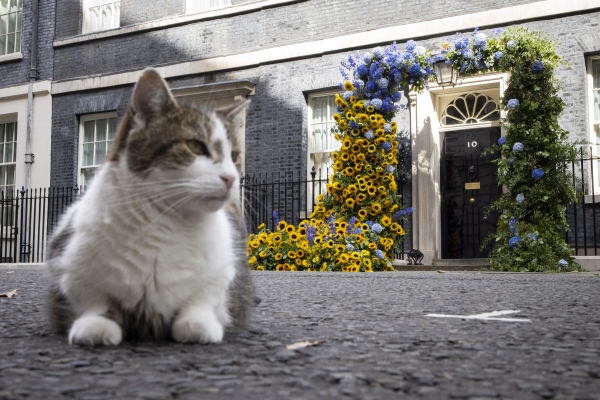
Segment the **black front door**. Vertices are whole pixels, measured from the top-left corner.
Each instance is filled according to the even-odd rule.
[[[500,138],[500,128],[493,127],[444,133],[442,153],[441,171],[442,197],[442,259],[486,258],[494,245],[490,242],[487,247],[481,250],[481,245],[490,232],[495,232],[499,214],[491,212],[487,219],[484,219],[485,208],[498,198],[502,190],[497,184],[497,166],[491,161],[499,156],[490,154],[482,158],[481,153]]]

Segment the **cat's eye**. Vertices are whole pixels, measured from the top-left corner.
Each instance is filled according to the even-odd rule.
[[[197,140],[187,140],[186,143],[189,149],[194,153],[198,155],[208,155],[208,152],[206,147],[205,144]]]
[[[234,151],[232,151],[231,156],[232,160],[234,163],[237,162],[239,154],[238,152]]]

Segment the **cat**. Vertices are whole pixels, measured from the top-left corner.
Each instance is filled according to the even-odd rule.
[[[48,252],[50,321],[57,332],[69,332],[69,343],[76,345],[118,345],[123,340],[138,341],[171,339],[183,343],[217,343],[222,341],[225,329],[240,329],[247,323],[252,307],[257,303],[247,264],[241,214],[238,203],[239,172],[243,147],[237,136],[243,112],[249,101],[214,111],[191,104],[178,104],[170,92],[168,85],[154,69],[146,69],[135,86],[130,104],[105,161],[82,198],[68,209],[55,231]]]

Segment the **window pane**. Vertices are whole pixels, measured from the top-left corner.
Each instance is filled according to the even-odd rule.
[[[109,118],[108,121],[108,132],[107,139],[109,140],[113,140],[116,133],[116,117],[114,118]]]
[[[87,166],[94,165],[93,162],[93,158],[94,144],[92,143],[90,144],[84,144],[83,147],[83,153],[82,164],[83,166]]]
[[[0,16],[0,35],[5,34],[7,33],[8,21],[8,15],[4,14],[5,15]]]
[[[6,166],[6,185],[14,185],[15,181],[15,165],[13,164]]]
[[[6,177],[7,167],[9,166],[3,165],[5,166],[0,166],[0,186],[5,186],[6,184]]]
[[[6,131],[5,142],[10,142],[15,141],[14,136],[15,138],[15,123],[9,123],[7,124],[6,125]]]
[[[5,55],[6,53],[6,42],[7,36],[5,35],[0,35],[0,55]]]
[[[84,137],[83,142],[86,143],[93,142],[94,140],[95,121],[91,120],[93,121],[88,121],[84,122]]]
[[[10,5],[9,12],[13,12],[17,11],[17,0],[10,0]]]
[[[20,11],[22,8],[22,0],[18,0],[17,3],[17,7]]]
[[[13,148],[14,144],[12,143],[6,143],[4,146],[4,162],[14,162],[14,155]]]
[[[87,168],[82,170],[83,174],[83,184],[84,190],[92,181],[96,174],[96,168]]]
[[[4,136],[5,126],[7,125],[3,124],[0,124],[0,142],[3,142],[4,140]]]
[[[6,14],[8,11],[8,0],[0,0],[0,14]]]
[[[333,120],[333,113],[334,115],[337,111],[337,106],[335,103],[335,96],[329,96],[329,111],[328,120],[331,121]]]
[[[596,121],[600,121],[600,90],[595,90],[593,91],[594,113],[594,120]]]
[[[120,2],[113,4],[113,20],[112,27],[115,28],[120,27]]]
[[[92,7],[87,14],[86,28],[87,32],[94,32],[99,30],[100,8],[101,7]]]
[[[4,148],[5,144],[3,143],[1,144],[0,145],[0,163],[4,163],[5,162],[4,157]],[[8,162],[8,161],[9,160],[5,161]]]
[[[325,132],[324,131],[326,128],[326,124],[319,124],[313,126],[313,145],[311,150],[313,151],[317,151],[324,150],[323,141],[324,143],[324,136]]]
[[[8,16],[8,33],[10,33],[15,32],[16,28],[16,18],[17,14],[15,13],[10,13]]]
[[[113,28],[112,24],[113,22],[113,12],[112,5],[104,5],[106,6],[102,6],[102,18],[101,16],[102,25],[101,30],[105,30]]]
[[[17,14],[16,21],[16,31],[21,31],[22,13],[20,10]]]
[[[19,33],[16,33],[15,44],[14,51],[16,52],[20,52],[20,44],[21,32],[17,32]]]
[[[593,60],[592,63],[593,88],[596,89],[600,89],[600,59],[598,60]]]
[[[95,159],[95,164],[93,165],[97,165],[101,164],[104,159],[106,155],[107,143],[105,142],[97,142],[95,145],[95,156],[94,161]]]
[[[313,99],[312,111],[313,115],[313,123],[326,122],[327,114],[327,104],[328,100],[327,97],[317,97]]]
[[[15,36],[15,34],[13,33],[8,35],[7,36],[7,47],[6,54],[10,54],[14,52]]]
[[[95,140],[96,142],[100,141],[104,141],[108,138],[106,138],[107,134],[107,119],[100,119],[96,121],[96,136]]]

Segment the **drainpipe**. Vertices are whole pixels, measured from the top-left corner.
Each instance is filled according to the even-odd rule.
[[[21,191],[21,206],[24,207],[23,199],[23,195],[30,191],[31,187],[31,165],[34,161],[34,155],[31,151],[31,141],[33,125],[33,87],[34,83],[37,79],[37,56],[38,34],[38,0],[33,0],[32,36],[31,43],[31,60],[29,78],[27,116],[27,127],[25,149],[25,178],[24,187],[25,191]],[[30,253],[30,245],[27,241],[29,228],[29,219],[26,212],[21,231],[20,262],[28,262]],[[23,208],[21,214],[23,217]]]
[[[25,149],[25,189],[28,190],[31,188],[31,165],[34,161],[34,154],[31,153],[31,141],[33,125],[33,85],[37,78],[37,56],[38,34],[38,0],[33,0],[32,36],[31,45],[31,59],[29,79],[30,81],[28,89],[27,126]]]

